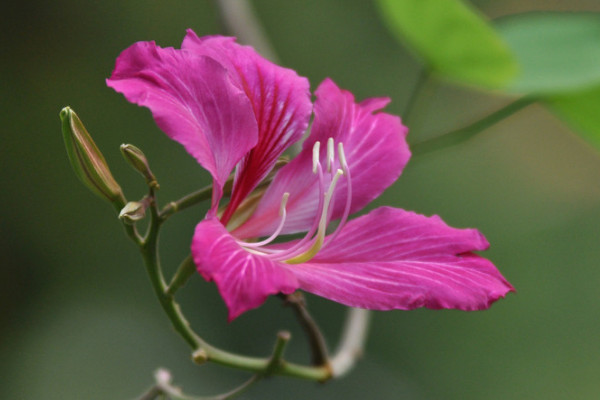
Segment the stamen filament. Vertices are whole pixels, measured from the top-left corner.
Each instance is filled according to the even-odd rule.
[[[270,243],[278,237],[282,230],[285,223],[286,217],[287,216],[286,207],[289,196],[289,192],[285,192],[282,197],[279,214],[281,218],[280,224],[273,234],[267,238],[259,242],[250,243],[244,242],[239,242],[243,247],[248,248],[253,248],[260,247],[266,245]]]
[[[350,211],[351,204],[352,198],[352,192],[351,177],[349,167],[347,163],[344,151],[342,141],[338,145],[338,153],[339,161],[343,169],[346,180],[346,202],[343,214],[338,225],[333,233],[328,237],[326,242],[323,245],[323,247],[330,243],[334,240],[341,230],[347,221]]]
[[[334,192],[336,186],[340,176],[345,173],[339,168],[335,174],[333,179],[325,196],[324,205],[320,220],[316,239],[312,246],[308,250],[301,254],[292,258],[286,260],[285,263],[292,264],[302,263],[307,261],[314,257],[321,248],[325,237],[328,220],[329,208]]]
[[[303,253],[307,243],[313,236],[317,230],[320,220],[318,216],[320,216],[324,206],[325,192],[324,176],[322,167],[317,156],[317,172],[318,178],[319,198],[317,218],[315,218],[311,227],[305,236],[297,243],[288,249],[283,251],[277,250],[263,249],[267,252],[276,254],[269,255],[275,260],[283,260],[294,257],[295,255]]]

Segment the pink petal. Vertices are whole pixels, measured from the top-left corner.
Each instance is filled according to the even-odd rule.
[[[226,223],[239,204],[268,173],[279,156],[292,144],[301,138],[308,125],[312,108],[308,79],[298,76],[295,71],[278,66],[261,57],[251,47],[239,45],[231,38],[217,36],[200,38],[192,31],[188,29],[188,33],[181,47],[202,55],[206,55],[218,61],[230,71],[239,85],[243,87],[252,104],[259,129],[259,137],[257,145],[249,152],[237,169],[231,201],[221,220]]]
[[[229,322],[244,312],[259,306],[265,301],[268,295],[279,293],[290,294],[298,288],[298,282],[292,273],[284,268],[281,264],[273,262],[266,258],[249,253],[241,247],[217,219],[213,218],[200,222],[196,228],[191,247],[193,258],[199,272],[207,281],[214,281],[229,310]]]
[[[384,113],[372,113],[388,104],[389,100],[384,98],[368,99],[356,105],[352,93],[339,89],[332,80],[326,79],[316,91],[315,118],[310,135],[305,142],[301,153],[287,165],[281,169],[265,194],[252,217],[243,225],[233,232],[238,237],[266,236],[274,230],[278,223],[279,204],[284,193],[289,191],[288,216],[283,233],[293,233],[305,230],[310,226],[317,212],[318,196],[317,178],[312,172],[312,148],[316,141],[321,141],[321,164],[326,166],[326,143],[331,136],[336,144],[342,141],[351,174],[353,193],[350,213],[358,211],[378,196],[398,178],[410,157],[410,152],[405,139],[407,132],[399,117]],[[332,219],[341,218],[345,204],[347,185],[346,180],[343,176],[339,181],[336,191],[336,199],[332,214]],[[335,167],[340,167],[337,161]]]
[[[189,51],[158,47],[154,42],[138,42],[122,52],[118,58],[111,78],[107,80],[108,86],[123,94],[131,102],[150,109],[158,126],[170,137],[183,145],[214,178],[217,189],[221,189],[228,176],[239,161],[258,141],[258,129],[251,104],[244,92],[230,76],[226,68],[213,59],[199,56]],[[221,197],[217,192],[216,201]]]
[[[427,217],[398,209],[383,207],[346,224],[335,241],[323,249],[308,263],[294,266],[292,270],[298,279],[302,289],[349,306],[380,310],[399,309],[407,310],[422,307],[435,309],[450,308],[465,310],[479,310],[488,308],[492,303],[513,289],[491,262],[470,252],[487,249],[488,244],[484,237],[475,229],[458,229],[447,226],[438,216]]]

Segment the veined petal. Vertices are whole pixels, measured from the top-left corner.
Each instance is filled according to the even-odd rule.
[[[273,262],[266,258],[259,255],[252,254],[243,249],[216,218],[212,218],[200,222],[196,228],[191,247],[192,254],[199,273],[208,281],[214,281],[229,310],[229,322],[244,312],[259,306],[265,301],[268,295],[279,293],[290,294],[298,288],[298,282],[294,275],[279,263]]]
[[[308,263],[297,265],[292,269],[298,280],[302,289],[349,306],[380,310],[399,309],[407,310],[422,307],[435,309],[450,308],[465,310],[479,310],[488,308],[493,302],[514,290],[491,262],[470,252],[487,249],[488,243],[478,231],[473,229],[458,229],[447,226],[438,216],[427,217],[398,209],[383,207],[347,223],[341,231],[334,242],[327,246]]]
[[[406,140],[407,129],[401,122],[400,118],[386,113],[372,113],[384,107],[390,100],[386,98],[369,99],[357,104],[350,92],[339,89],[331,79],[326,79],[316,91],[315,118],[310,135],[304,143],[302,152],[291,162],[280,170],[261,201],[252,217],[244,224],[234,231],[236,235],[242,237],[265,236],[274,230],[278,223],[278,205],[284,192],[289,192],[286,224],[283,233],[293,233],[306,230],[314,220],[318,201],[317,177],[312,173],[312,149],[316,141],[320,141],[322,150],[330,137],[337,143],[342,142],[351,174],[353,192],[350,213],[358,211],[378,196],[398,178],[410,157],[410,153]],[[342,176],[336,188],[335,202],[332,213],[332,219],[340,218],[344,210],[347,190],[347,180]],[[326,166],[326,152],[321,150],[321,164]],[[340,168],[337,157],[333,168]]]
[[[251,103],[243,90],[230,76],[226,68],[213,59],[184,50],[157,47],[154,42],[138,42],[121,53],[116,62],[115,70],[107,81],[108,86],[123,94],[128,101],[150,109],[158,126],[170,137],[183,145],[186,149],[214,178],[217,193],[213,198],[213,203],[218,202],[221,188],[234,167],[258,141],[258,130]]]
[[[239,204],[271,170],[275,162],[285,149],[301,138],[308,125],[312,108],[308,80],[297,75],[296,71],[278,66],[263,58],[250,47],[237,44],[234,38],[216,36],[200,38],[190,29],[181,47],[196,54],[210,56],[226,67],[251,101],[258,125],[259,135],[257,144],[244,158],[237,168],[231,200],[221,219],[226,223]]]

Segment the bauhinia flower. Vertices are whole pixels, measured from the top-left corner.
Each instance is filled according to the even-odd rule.
[[[308,81],[294,72],[265,60],[251,48],[237,44],[233,38],[216,36],[200,38],[189,29],[180,49],[158,47],[154,42],[137,42],[118,56],[115,69],[107,84],[132,102],[150,109],[158,126],[171,138],[179,142],[213,177],[213,194],[211,208],[195,230],[190,249],[198,271],[206,280],[215,282],[228,308],[230,320],[262,304],[269,295],[280,293],[288,294],[301,289],[349,306],[380,310],[418,308],[476,310],[484,309],[513,289],[490,261],[472,252],[487,249],[489,243],[476,229],[452,229],[437,216],[427,217],[395,208],[381,207],[350,221],[348,217],[366,206],[398,178],[410,157],[406,139],[407,129],[398,117],[379,111],[389,103],[388,98],[373,98],[357,103],[351,93],[341,89],[328,78],[317,88],[312,126],[299,154],[266,180],[278,159],[288,147],[302,138],[309,125],[312,109]],[[220,208],[225,183],[233,171],[234,180],[229,202]]]

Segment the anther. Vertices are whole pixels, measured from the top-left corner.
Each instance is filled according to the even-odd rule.
[[[334,142],[333,138],[330,137],[327,142],[327,172],[331,172],[332,171],[332,167],[334,160]]]
[[[286,207],[290,194],[289,192],[285,192],[282,197],[279,213],[279,215],[280,217],[284,215],[286,211]]]
[[[338,155],[340,164],[345,172],[349,169],[348,166],[345,155],[342,142],[339,142],[338,145]]]
[[[313,159],[312,172],[316,174],[317,172],[320,156],[319,158],[320,148],[320,142],[316,141],[313,147]]]

